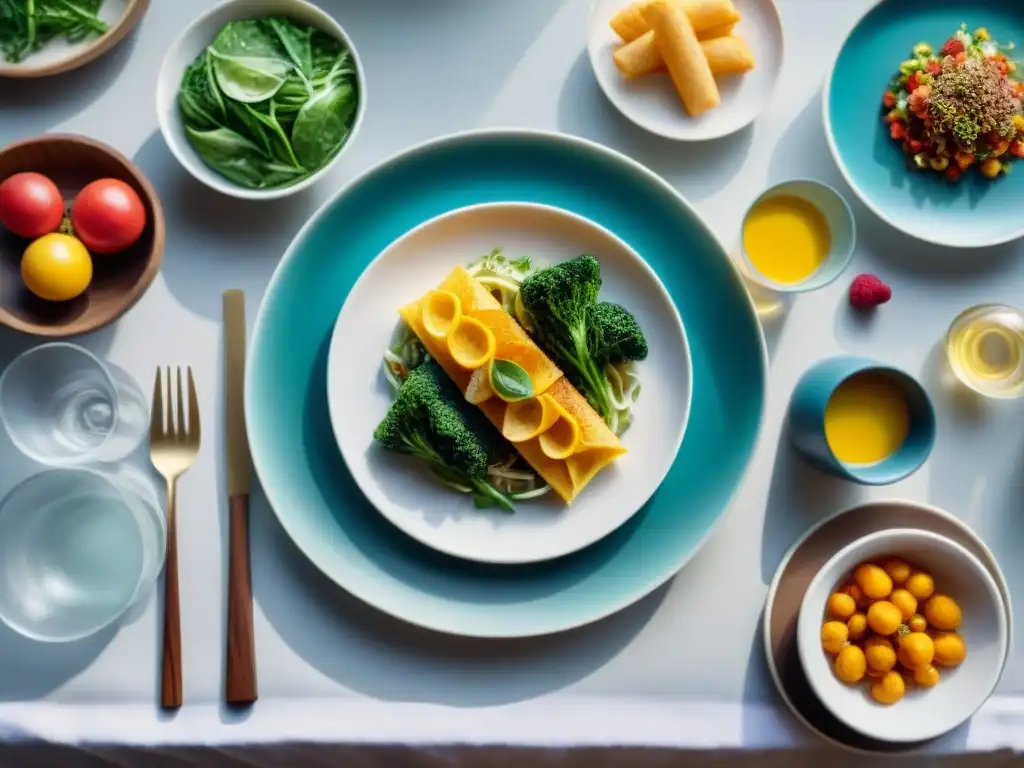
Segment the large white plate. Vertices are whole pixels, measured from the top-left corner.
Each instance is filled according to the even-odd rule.
[[[769,102],[781,71],[784,45],[781,22],[773,0],[733,0],[742,18],[733,32],[746,40],[755,59],[756,67],[747,73],[716,78],[721,98],[721,105],[695,118],[688,116],[667,73],[656,73],[627,81],[618,71],[612,58],[613,51],[623,43],[610,27],[609,22],[616,12],[630,4],[633,0],[592,0],[587,26],[588,52],[597,81],[612,104],[627,118],[639,126],[655,134],[671,139],[686,141],[710,140],[733,133],[749,125]]]
[[[556,558],[588,546],[613,531],[640,510],[668,473],[681,443],[689,413],[692,382],[689,351],[681,319],[665,288],[642,258],[609,231],[581,217],[556,208],[528,203],[495,203],[462,208],[430,220],[396,240],[373,261],[352,288],[335,324],[327,366],[328,401],[333,429],[342,454],[357,484],[377,509],[398,528],[428,546],[456,557],[492,563],[526,563]],[[510,256],[530,254],[539,267],[590,252],[602,265],[602,298],[622,304],[634,313],[645,331],[651,352],[640,366],[642,390],[631,426],[622,439],[629,452],[602,472],[568,508],[553,496],[518,503],[516,514],[476,509],[470,497],[450,492],[412,459],[385,452],[373,443],[372,434],[391,403],[391,391],[381,371],[381,355],[395,329],[397,308],[436,286],[455,265],[467,263],[499,246]]]

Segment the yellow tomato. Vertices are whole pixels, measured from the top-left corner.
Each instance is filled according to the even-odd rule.
[[[962,613],[958,603],[948,596],[940,594],[936,594],[927,601],[924,607],[924,615],[930,625],[936,629],[944,631],[958,630],[962,620]]]
[[[851,583],[844,587],[842,591],[850,596],[854,599],[856,606],[860,609],[866,609],[870,602],[865,596],[859,586],[855,583]]]
[[[934,582],[931,576],[922,572],[915,572],[910,575],[906,582],[906,588],[918,601],[928,599],[934,593]]]
[[[27,288],[38,297],[48,301],[68,301],[82,294],[90,284],[93,272],[92,261],[86,248],[77,238],[61,233],[51,233],[43,236],[31,243],[24,252],[21,263],[21,276]]]
[[[880,678],[875,680],[871,686],[871,694],[874,699],[880,703],[887,705],[895,704],[902,698],[905,692],[905,683],[903,678],[897,671],[888,671]]]
[[[893,634],[898,630],[902,620],[902,615],[899,609],[891,602],[880,600],[869,607],[867,614],[867,624],[877,634],[885,636]]]
[[[856,641],[863,637],[867,628],[866,616],[862,613],[856,613],[851,616],[847,622],[848,634],[850,641]]]
[[[829,621],[823,625],[821,634],[822,640],[822,647],[828,652],[837,655],[848,642],[848,629],[845,623],[837,621]]]
[[[917,600],[910,592],[903,588],[899,588],[893,590],[888,599],[891,602],[899,609],[904,619],[907,620],[917,612]]]
[[[872,637],[864,642],[864,650],[868,667],[873,670],[883,672],[890,670],[895,666],[897,659],[896,653],[889,641],[882,637]]]
[[[938,670],[933,665],[928,665],[914,670],[913,679],[917,684],[928,688],[933,687],[939,682],[940,674]]]
[[[838,653],[835,663],[835,672],[838,678],[844,682],[851,683],[859,682],[865,675],[867,669],[865,655],[861,649],[854,645],[847,645]]]
[[[916,613],[911,616],[907,623],[908,628],[913,632],[924,632],[927,628],[927,620],[921,615]]]
[[[868,563],[859,566],[854,573],[855,581],[865,596],[874,600],[879,600],[888,597],[892,589],[892,579],[881,567]]]
[[[967,651],[962,637],[955,632],[940,632],[935,634],[933,638],[934,656],[934,662],[943,666],[951,667],[959,665],[965,659]]]
[[[829,597],[827,608],[830,615],[835,618],[846,620],[850,618],[856,611],[856,602],[854,598],[848,594],[836,592]]]
[[[909,663],[909,667],[914,670],[931,665],[935,654],[933,640],[925,633],[909,633],[900,638],[900,649],[904,655],[904,659]]]
[[[893,559],[886,563],[884,569],[888,573],[894,584],[904,584],[910,575],[911,571],[910,565],[904,561],[899,559]]]

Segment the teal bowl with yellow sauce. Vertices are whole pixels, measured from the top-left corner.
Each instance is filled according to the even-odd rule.
[[[863,485],[886,485],[904,479],[922,466],[930,455],[935,439],[936,425],[933,407],[925,390],[913,377],[901,370],[864,357],[838,356],[820,361],[805,372],[796,386],[789,405],[787,429],[791,443],[808,463],[831,475]]]

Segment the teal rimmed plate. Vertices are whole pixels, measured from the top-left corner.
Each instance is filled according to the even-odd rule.
[[[670,578],[697,551],[726,510],[749,461],[760,430],[765,400],[767,357],[756,313],[735,267],[693,208],[658,176],[621,154],[580,139],[544,132],[501,130],[459,134],[415,147],[371,169],[324,205],[299,234],[275,272],[257,319],[246,377],[246,415],[253,460],[270,504],[299,548],[328,576],[352,594],[394,617],[439,631],[481,637],[529,636],[561,631],[602,618],[640,599]],[[606,538],[570,556],[524,567],[480,564],[448,557],[419,544],[388,523],[359,492],[334,442],[327,401],[327,356],[335,321],[348,292],[370,261],[403,233],[447,211],[481,203],[502,201],[530,202],[562,208],[602,225],[639,253],[658,274],[680,312],[691,348],[693,384],[691,415],[681,449],[661,488],[637,515]],[[397,306],[402,297],[381,297]],[[377,359],[352,363],[378,366]]]
[[[825,127],[830,147],[843,175],[865,204],[890,225],[924,241],[948,247],[987,247],[1024,237],[1024,219],[1020,215],[1018,202],[1024,198],[1024,166],[994,180],[985,179],[974,169],[957,184],[948,183],[941,174],[912,171],[898,143],[892,140],[882,120],[881,99],[889,81],[916,43],[924,41],[938,49],[964,22],[970,31],[985,25],[995,40],[1024,45],[1024,2],[1016,0],[881,0],[856,24],[843,45],[825,86],[823,102]]]

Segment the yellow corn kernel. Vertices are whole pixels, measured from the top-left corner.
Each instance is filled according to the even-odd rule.
[[[988,158],[980,164],[979,169],[985,178],[993,179],[998,176],[1002,169],[1002,165],[999,160],[992,158]]]
[[[990,40],[990,34],[986,27],[981,27],[976,29],[973,36],[977,40],[982,41],[986,41]]]
[[[1024,116],[1020,115],[1015,115],[1013,118],[1013,125],[1015,129],[1018,133],[1024,133]]]

